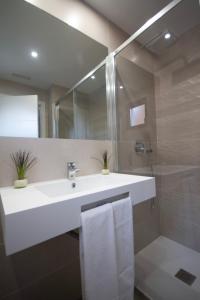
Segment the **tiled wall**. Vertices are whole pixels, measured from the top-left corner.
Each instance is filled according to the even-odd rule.
[[[107,149],[111,154],[111,142],[109,141],[76,140],[52,139],[42,139],[20,138],[0,138],[0,147],[1,151],[0,160],[0,187],[5,186],[12,185],[14,180],[16,179],[16,173],[10,157],[10,154],[22,149],[23,150],[31,151],[33,156],[37,156],[37,163],[30,171],[28,175],[29,183],[33,182],[50,180],[62,178],[65,178],[67,173],[67,161],[75,161],[77,166],[80,170],[79,175],[86,175],[100,172],[101,166],[98,161],[93,158],[96,157],[101,157],[102,153]]]
[[[161,215],[161,233],[166,236],[200,252],[200,187],[199,183],[200,177],[200,38],[200,26],[197,27],[187,32],[171,47],[162,54],[160,61],[160,67],[156,75],[156,106],[157,146],[158,162],[172,170],[171,174],[164,174],[160,176],[158,188],[160,201]]]

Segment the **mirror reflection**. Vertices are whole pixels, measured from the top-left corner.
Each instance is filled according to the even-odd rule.
[[[84,113],[80,113],[84,106],[92,107],[92,96],[94,103],[98,103],[98,96],[92,95],[100,86],[99,80],[93,82],[94,86],[85,82],[75,91],[76,95],[67,95],[65,101],[59,102],[59,107],[55,106],[59,99],[64,96],[68,92],[70,88],[78,82],[107,56],[107,48],[73,28],[30,4],[22,0],[1,0],[0,5],[0,38],[1,42],[0,47],[0,136],[29,137],[91,138],[99,139],[106,135],[106,126],[104,121],[104,132],[100,133],[98,122],[99,118],[97,109],[91,112],[90,125],[86,125]],[[102,96],[102,106],[105,107],[105,97]],[[82,131],[81,133],[79,124],[84,124]],[[103,70],[103,79],[105,84],[105,70]],[[93,132],[98,128],[97,132]],[[76,106],[76,113],[74,110]]]
[[[88,78],[79,84],[77,88],[76,88],[60,101],[56,104],[56,113],[57,133],[58,137],[63,138],[74,138],[83,139],[100,140],[104,140],[108,139],[107,124],[107,108],[106,93],[105,70],[105,66],[100,68]]]

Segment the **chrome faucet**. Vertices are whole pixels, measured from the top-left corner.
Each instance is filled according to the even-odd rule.
[[[76,177],[77,172],[81,171],[79,170],[81,169],[76,168],[75,162],[68,162],[67,165],[67,178],[70,180],[74,180]]]

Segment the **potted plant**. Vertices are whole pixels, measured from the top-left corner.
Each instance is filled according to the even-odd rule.
[[[110,158],[108,156],[108,152],[107,150],[105,151],[104,152],[102,156],[103,161],[103,165],[102,174],[104,175],[108,175],[110,173],[109,168],[109,160]]]
[[[33,167],[37,161],[38,160],[34,157],[32,157],[31,152],[23,151],[20,150],[15,153],[11,154],[11,158],[15,166],[18,178],[18,179],[14,181],[14,187],[17,188],[23,188],[27,186],[28,182],[26,175],[27,171]]]
[[[99,159],[95,157],[92,158],[97,159],[95,160],[99,161],[103,168],[102,170],[102,174],[104,175],[108,175],[110,172],[109,167],[110,155],[109,157],[108,152],[109,151],[105,150],[102,155],[102,157],[103,158]]]

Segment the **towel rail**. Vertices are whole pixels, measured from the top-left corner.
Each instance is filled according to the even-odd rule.
[[[107,198],[96,202],[94,202],[90,204],[83,205],[81,208],[81,212],[82,212],[98,207],[106,204],[115,202],[119,200],[121,200],[128,197],[129,196],[129,192],[127,192],[116,196]],[[79,230],[78,228],[76,229],[71,231],[67,233],[69,235],[75,239],[79,240]]]
[[[127,193],[120,194],[116,196],[111,197],[100,200],[101,201],[94,202],[90,204],[83,205],[81,208],[81,212],[83,212],[100,206],[110,203],[120,200],[121,200],[128,197],[129,196],[129,192],[125,192]]]

